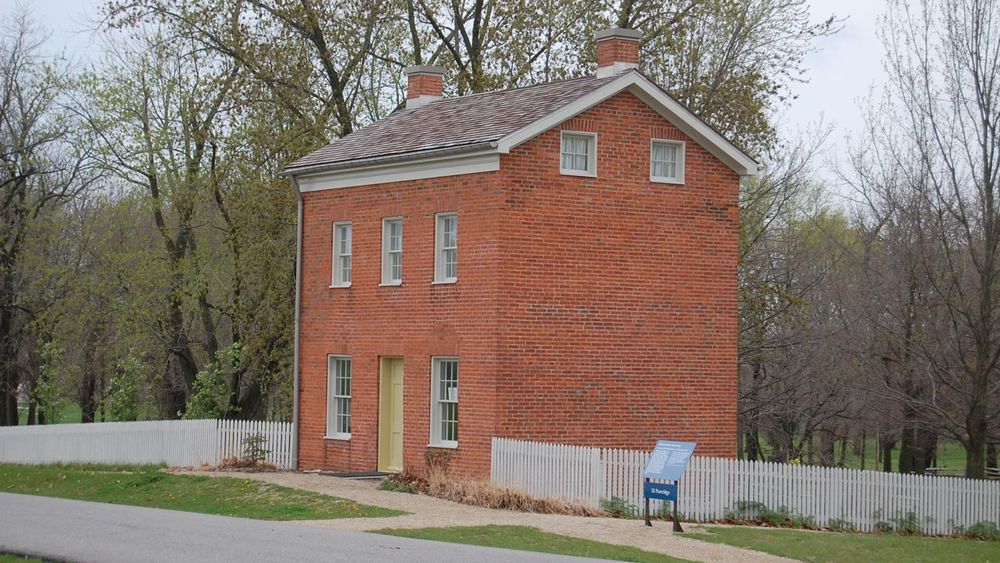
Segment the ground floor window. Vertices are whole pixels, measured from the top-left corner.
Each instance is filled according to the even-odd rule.
[[[432,383],[431,444],[438,446],[455,447],[458,443],[458,358],[450,357],[432,358]]]
[[[328,403],[327,436],[335,438],[350,438],[351,431],[351,358],[344,356],[330,356],[328,366]]]

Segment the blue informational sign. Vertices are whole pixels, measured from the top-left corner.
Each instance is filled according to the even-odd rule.
[[[667,501],[677,501],[677,483],[666,483],[644,482],[644,497],[652,499],[657,499]]]
[[[692,442],[679,442],[660,440],[656,445],[650,457],[644,473],[645,478],[669,481],[679,481],[697,445]]]

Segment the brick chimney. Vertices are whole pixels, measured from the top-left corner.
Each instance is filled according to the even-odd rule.
[[[406,108],[416,108],[443,97],[443,85],[445,69],[437,66],[413,65],[405,69],[408,78]]]
[[[612,28],[595,33],[597,45],[597,61],[598,65],[597,76],[601,78],[617,75],[630,69],[637,68],[639,64],[639,44],[642,37],[641,33],[634,30],[619,28]]]

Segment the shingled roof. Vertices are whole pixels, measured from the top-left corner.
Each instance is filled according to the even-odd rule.
[[[385,118],[356,131],[287,165],[283,173],[294,174],[308,170],[329,169],[392,158],[417,157],[442,151],[468,149],[494,142],[524,127],[614,81],[617,77],[598,78],[591,76],[514,89],[437,100],[413,109],[400,109]]]

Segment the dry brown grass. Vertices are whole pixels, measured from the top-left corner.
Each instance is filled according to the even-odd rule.
[[[223,458],[213,470],[218,471],[237,471],[260,472],[273,472],[278,470],[274,464],[268,462],[258,461],[246,458],[233,457]]]
[[[464,479],[452,477],[441,471],[432,471],[428,474],[426,493],[431,496],[465,504],[487,508],[546,514],[572,515],[594,517],[607,515],[604,511],[580,504],[549,497],[540,498],[518,490],[498,486],[487,480]]]

